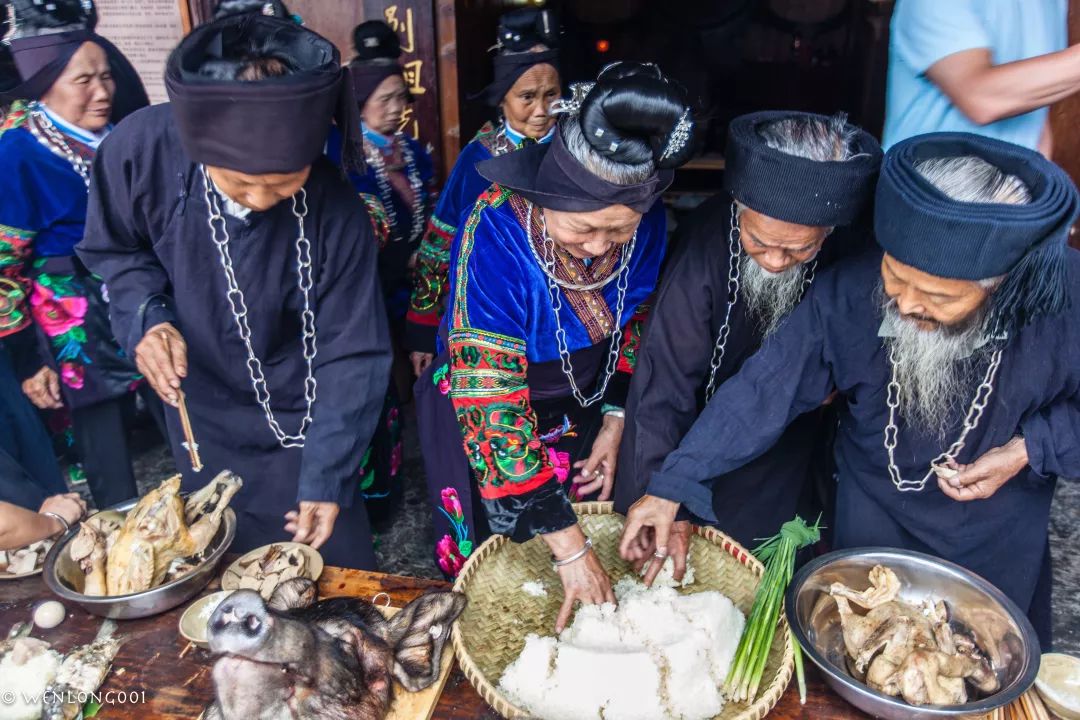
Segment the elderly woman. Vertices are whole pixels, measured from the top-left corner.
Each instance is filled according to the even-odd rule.
[[[70,407],[75,440],[94,499],[99,506],[109,506],[137,494],[122,419],[139,375],[110,331],[106,290],[74,255],[74,245],[83,237],[90,171],[98,146],[115,121],[147,100],[135,72],[115,47],[92,32],[96,19],[92,4],[73,0],[41,6],[28,0],[15,0],[11,48],[21,83],[5,92],[6,99],[25,99],[7,119],[0,143],[6,171],[0,176],[0,336],[14,353],[24,392],[39,409]]]
[[[397,33],[382,21],[368,21],[357,26],[352,34],[356,55],[348,67],[361,116],[366,172],[349,172],[349,179],[366,204],[375,224],[380,246],[378,261],[379,276],[395,348],[400,348],[410,290],[409,273],[435,197],[432,158],[415,139],[402,132],[406,110],[413,99],[406,86],[400,63],[401,48]],[[401,487],[395,482],[400,469],[402,450],[398,390],[408,388],[406,379],[400,383],[391,381],[376,434],[365,454],[358,481],[374,520],[390,515],[400,496]],[[396,352],[395,377],[408,377],[403,352]],[[332,131],[328,148],[331,158],[337,158],[339,133]]]
[[[353,34],[356,55],[349,65],[355,98],[360,107],[367,169],[365,174],[351,173],[350,180],[366,201],[376,200],[388,226],[388,235],[379,257],[379,273],[392,322],[400,327],[406,312],[409,291],[408,272],[412,257],[418,247],[433,204],[433,169],[431,157],[416,140],[403,132],[405,113],[413,99],[406,85],[398,59],[401,53],[400,42],[396,33],[382,21],[368,21],[356,27]]]
[[[550,548],[566,593],[557,624],[561,630],[575,601],[597,603],[613,599],[610,584],[571,508],[570,469],[579,468],[577,494],[609,496],[623,423],[622,408],[633,363],[641,306],[654,289],[666,241],[665,211],[657,199],[672,180],[672,170],[691,154],[693,123],[681,91],[651,65],[619,63],[604,70],[593,86],[577,86],[552,141],[480,163],[480,173],[495,184],[480,198],[452,246],[450,305],[446,316],[448,372],[444,386],[454,407],[473,477],[470,486],[443,487],[439,498],[467,524],[461,501],[476,492],[484,515],[473,519],[521,543],[539,534]],[[471,550],[471,538],[456,542],[457,554],[439,559],[455,564]],[[458,480],[449,472],[434,480],[442,482]]]
[[[434,358],[438,324],[442,314],[449,284],[448,271],[451,242],[479,196],[490,184],[476,169],[476,163],[519,149],[525,144],[550,142],[554,132],[555,118],[549,108],[561,95],[558,61],[556,24],[549,10],[526,8],[508,13],[500,19],[494,63],[495,77],[493,82],[477,95],[498,111],[498,121],[484,124],[473,139],[461,152],[443,188],[419,250],[407,320],[405,341],[416,376],[420,377]]]

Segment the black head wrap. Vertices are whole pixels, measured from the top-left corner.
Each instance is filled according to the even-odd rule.
[[[553,13],[546,9],[524,8],[507,13],[500,17],[496,48],[501,52],[493,59],[494,79],[492,83],[468,99],[483,99],[489,106],[496,107],[501,104],[506,95],[520,77],[536,65],[547,64],[559,69],[557,48],[559,36],[558,23]],[[543,50],[532,51],[536,46],[543,46]]]
[[[363,169],[363,155],[358,112],[338,50],[329,40],[291,21],[248,12],[223,18],[194,29],[173,51],[166,66],[165,81],[184,149],[194,161],[250,174],[288,173],[303,169],[322,154],[332,119],[343,135],[342,160],[347,169]],[[273,58],[287,67],[285,75],[253,81],[236,80],[236,76],[254,57]]]
[[[362,107],[382,82],[387,78],[402,74],[403,70],[397,61],[402,53],[398,34],[383,21],[372,20],[360,24],[353,30],[353,41],[356,55],[348,66],[356,102]]]
[[[882,150],[877,140],[867,132],[854,127],[853,157],[843,161],[819,161],[797,156],[769,147],[759,130],[778,121],[803,118],[829,123],[832,119],[826,116],[786,111],[754,113],[737,117],[730,123],[725,154],[724,187],[735,199],[754,210],[772,218],[802,225],[821,227],[847,226],[855,222],[872,197],[882,158]]]
[[[498,55],[493,59],[494,71],[494,81],[481,91],[471,96],[470,99],[482,99],[490,106],[495,107],[501,104],[506,95],[518,80],[533,67],[542,64],[547,64],[559,69],[558,61],[559,55],[557,50],[518,52]]]
[[[10,0],[8,6],[10,29],[7,36],[18,77],[16,81],[9,80],[0,90],[5,100],[36,100],[44,96],[64,71],[73,56],[84,43],[92,42],[100,46],[106,53],[116,87],[110,120],[116,122],[149,103],[143,84],[133,66],[114,44],[94,32],[97,21],[96,8],[91,0],[53,0],[45,6],[30,0]]]
[[[880,247],[901,262],[938,277],[978,281],[1007,275],[993,295],[990,322],[995,335],[1021,327],[1037,317],[1059,313],[1067,307],[1067,237],[1080,212],[1080,195],[1067,173],[1035,151],[995,139],[964,133],[935,133],[911,138],[894,145],[885,156],[876,192],[875,231]],[[949,198],[918,172],[917,165],[927,159],[974,156],[1021,180],[1031,192],[1031,203],[1021,205],[960,202]]]
[[[687,160],[692,152],[695,127],[682,89],[667,80],[655,66],[632,63],[620,63],[603,71],[593,87],[575,87],[575,96],[549,145],[533,145],[477,164],[477,170],[485,179],[513,190],[541,207],[570,212],[589,212],[615,205],[625,205],[642,214],[649,209],[673,181],[673,169]],[[615,163],[636,164],[651,162],[658,168],[645,181],[631,185],[619,185],[598,177],[574,157],[564,141],[564,125],[577,123],[585,139],[596,153]]]

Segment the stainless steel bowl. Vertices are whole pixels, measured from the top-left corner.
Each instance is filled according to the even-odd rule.
[[[1039,670],[1040,648],[1034,630],[1024,614],[1002,592],[982,578],[954,564],[924,554],[885,548],[860,548],[829,553],[804,566],[791,581],[786,598],[786,615],[795,637],[810,659],[820,668],[828,684],[849,703],[872,716],[889,720],[920,720],[926,718],[956,718],[983,715],[1011,703],[1031,687]],[[827,592],[831,584],[838,581],[856,589],[867,588],[869,571],[879,563],[893,570],[901,582],[900,598],[917,604],[928,598],[946,601],[954,626],[971,631],[992,662],[1002,687],[995,695],[961,705],[916,707],[871,689],[848,674],[838,608]]]
[[[114,619],[131,619],[151,616],[165,612],[183,603],[198,593],[210,582],[221,559],[233,541],[236,530],[236,516],[232,509],[226,508],[218,530],[206,551],[206,559],[194,570],[182,577],[144,592],[118,596],[100,597],[83,595],[84,574],[70,556],[68,549],[77,532],[77,528],[73,528],[54,544],[46,557],[42,575],[49,589],[61,599],[77,604],[91,614]],[[125,515],[138,501],[133,500],[115,506],[103,512],[117,512]]]

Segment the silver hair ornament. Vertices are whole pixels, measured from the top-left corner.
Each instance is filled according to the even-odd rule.
[[[670,135],[666,146],[660,158],[661,162],[668,159],[685,147],[690,138],[693,121],[690,117],[690,110],[687,106],[682,114],[678,122]]]
[[[571,96],[569,99],[561,98],[553,102],[550,107],[550,112],[552,115],[563,114],[568,114],[571,116],[576,116],[580,113],[582,104],[589,93],[595,86],[595,82],[586,82],[584,83],[575,83],[570,86]]]

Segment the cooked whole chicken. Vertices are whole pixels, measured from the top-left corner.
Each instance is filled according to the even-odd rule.
[[[854,673],[870,687],[890,696],[899,696],[912,705],[953,705],[968,702],[968,684],[984,695],[996,692],[1001,685],[989,661],[971,637],[953,631],[944,602],[925,601],[921,607],[898,599],[900,584],[894,572],[883,566],[876,566],[869,574],[870,587],[859,592],[837,582],[830,587],[830,594],[836,602],[840,617],[844,642]],[[852,605],[866,611],[860,614]]]
[[[186,504],[179,494],[180,476],[171,477],[145,496],[128,512],[121,525],[111,522],[107,517],[95,516],[82,523],[78,534],[72,542],[69,552],[85,574],[84,594],[113,596],[145,591],[162,583],[167,577],[179,577],[178,568],[190,569],[198,563],[191,559],[203,552],[217,533],[225,508],[242,485],[241,478],[225,470],[204,487],[188,497]]]

